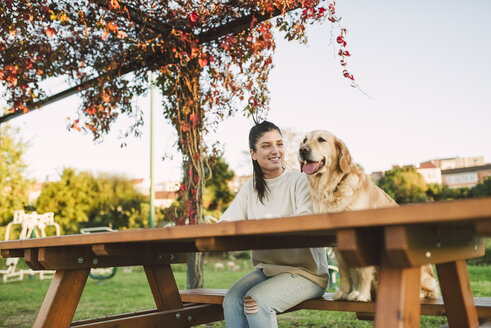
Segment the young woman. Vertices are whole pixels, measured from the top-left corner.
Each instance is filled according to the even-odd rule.
[[[307,248],[303,249],[252,250],[252,260],[255,270],[243,277],[232,286],[226,294],[223,304],[226,326],[232,328],[251,327],[277,327],[276,313],[284,311],[308,299],[319,297],[325,292],[329,280],[326,252],[324,248]],[[220,221],[228,221],[250,219],[260,219],[308,214],[312,212],[312,205],[308,183],[305,175],[299,171],[285,172],[282,162],[284,151],[282,134],[279,128],[271,122],[265,121],[251,128],[249,135],[250,152],[253,164],[254,176],[245,183],[230,206],[221,217]]]

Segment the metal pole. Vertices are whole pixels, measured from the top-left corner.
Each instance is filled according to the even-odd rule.
[[[153,72],[151,72],[150,98],[150,189],[149,206],[150,210],[149,217],[149,227],[153,228],[155,225],[155,204],[154,206],[155,195],[153,182],[153,123],[153,93],[154,79]]]

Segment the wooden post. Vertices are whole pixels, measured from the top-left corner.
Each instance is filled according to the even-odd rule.
[[[460,261],[438,264],[436,266],[447,316],[450,328],[458,328],[462,327],[467,328],[479,327],[478,319],[471,288],[465,259]]]
[[[170,264],[162,264],[164,265],[144,266],[145,272],[154,298],[158,311],[161,311],[174,309],[178,309],[183,307],[178,288],[171,268]]]
[[[81,269],[79,270],[60,270],[56,271],[42,305],[33,327],[37,328],[62,327],[68,327],[72,320],[88,277],[90,269]]]
[[[396,267],[391,265],[386,256],[383,256],[380,267],[379,276],[379,287],[377,293],[375,327],[380,328],[418,328],[420,325],[420,313],[421,309],[419,296],[420,284],[420,267],[414,267],[410,268],[404,267]]]

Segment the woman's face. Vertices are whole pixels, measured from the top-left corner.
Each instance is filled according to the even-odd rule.
[[[267,131],[261,138],[259,138],[255,146],[257,151],[251,149],[250,152],[252,159],[257,161],[263,172],[265,178],[268,179],[274,178],[282,174],[283,170],[282,161],[284,152],[283,139],[281,134],[276,130]]]

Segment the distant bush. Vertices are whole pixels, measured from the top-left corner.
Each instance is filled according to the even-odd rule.
[[[37,213],[54,212],[56,221],[61,225],[63,234],[78,233],[80,228],[102,226],[109,226],[116,229],[139,228],[148,226],[148,206],[142,206],[146,198],[135,190],[130,180],[123,177],[108,175],[93,176],[90,172],[82,172],[78,173],[73,169],[65,167],[58,181],[45,183],[36,203],[36,209]]]

